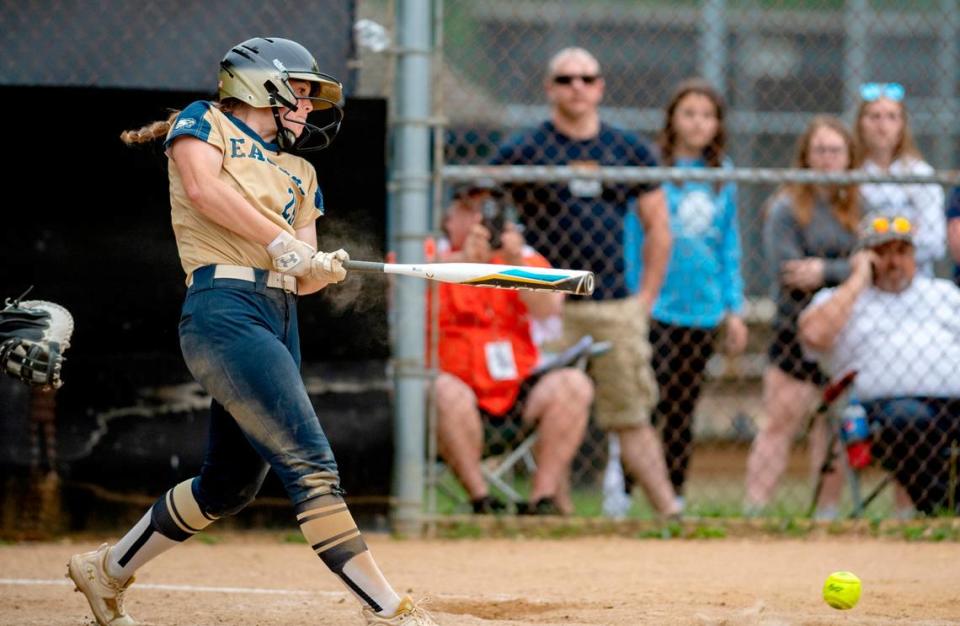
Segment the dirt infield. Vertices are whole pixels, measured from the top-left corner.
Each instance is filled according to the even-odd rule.
[[[499,626],[522,624],[594,625],[677,624],[713,625],[960,624],[960,544],[936,544],[859,538],[809,539],[636,540],[617,537],[556,540],[398,540],[368,534],[368,542],[390,579],[404,592],[431,596],[430,608],[441,624]],[[221,536],[214,545],[194,540],[145,567],[131,591],[127,609],[146,624],[178,626],[217,625],[361,624],[356,604],[305,545],[285,543],[278,534],[244,533]],[[0,624],[77,626],[91,623],[84,600],[62,576],[70,553],[93,548],[97,539],[79,541],[0,546]],[[854,611],[838,612],[821,602],[820,589],[828,572],[844,569],[856,572],[864,582],[864,596]]]

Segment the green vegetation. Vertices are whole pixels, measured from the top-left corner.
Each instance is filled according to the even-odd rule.
[[[218,535],[214,534],[206,533],[198,533],[196,536],[196,541],[206,545],[216,545],[222,542],[222,537]]]
[[[948,520],[939,520],[935,521],[927,521],[920,523],[915,522],[900,528],[893,528],[888,531],[888,535],[898,536],[907,541],[938,542],[949,541],[953,542],[960,541],[960,527]]]
[[[475,539],[485,537],[515,537],[551,539],[600,535],[617,535],[642,539],[666,539],[700,540],[762,535],[784,538],[805,538],[847,536],[852,535],[910,541],[937,542],[960,542],[960,521],[948,515],[903,522],[893,520],[893,490],[888,488],[872,503],[861,520],[842,519],[829,523],[817,522],[806,517],[812,490],[807,480],[789,477],[782,485],[777,499],[760,517],[753,519],[742,517],[742,477],[737,473],[731,472],[707,481],[694,481],[690,483],[686,518],[678,523],[660,524],[642,494],[637,494],[625,519],[612,520],[602,516],[602,489],[598,486],[579,486],[571,493],[576,514],[568,518],[492,517],[473,517],[465,494],[451,473],[443,474],[437,494],[436,536],[452,539]],[[869,493],[880,478],[879,473],[863,477],[862,493]],[[529,477],[521,474],[514,479],[514,487],[523,494],[529,490]],[[839,509],[846,514],[853,509],[846,493]]]

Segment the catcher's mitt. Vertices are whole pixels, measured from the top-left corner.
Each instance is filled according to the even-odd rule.
[[[67,309],[54,303],[39,300],[23,301],[6,299],[4,308],[0,312],[0,368],[8,374],[30,385],[47,388],[58,388],[62,385],[61,372],[63,354],[69,347],[74,326],[72,317]]]

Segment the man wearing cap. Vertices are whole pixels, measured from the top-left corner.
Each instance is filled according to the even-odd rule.
[[[439,328],[438,351],[441,371],[435,382],[439,451],[469,493],[475,513],[497,513],[505,510],[505,504],[491,495],[480,470],[486,428],[495,430],[508,439],[535,426],[540,436],[533,450],[538,464],[531,486],[530,503],[520,513],[543,514],[571,513],[572,506],[566,487],[570,464],[583,438],[593,396],[593,384],[582,371],[572,368],[558,368],[539,376],[531,374],[540,357],[531,334],[531,320],[559,315],[564,298],[560,293],[483,289],[463,285],[443,284],[439,285]],[[483,218],[499,211],[488,208],[499,201],[490,184],[480,183],[459,188],[445,215],[443,226],[448,238],[438,245],[440,261],[486,263],[550,267],[546,260],[524,244],[522,235],[509,220],[502,227],[497,248],[491,245],[490,221]]]
[[[918,510],[929,514],[960,500],[960,492],[949,495],[951,465],[956,463],[956,454],[950,455],[960,436],[960,376],[956,375],[960,361],[960,290],[952,282],[918,275],[912,225],[907,218],[869,214],[861,224],[857,250],[851,258],[851,275],[838,287],[821,290],[799,318],[800,338],[806,348],[823,358],[832,374],[857,370],[854,391],[868,414],[874,434],[873,453],[907,490]]]

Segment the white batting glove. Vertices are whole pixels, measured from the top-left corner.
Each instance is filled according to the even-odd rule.
[[[350,258],[348,253],[344,249],[339,249],[333,252],[318,252],[311,258],[309,278],[322,280],[331,283],[338,283],[345,279],[346,275],[346,270],[342,264]]]
[[[311,259],[316,251],[310,244],[297,239],[287,232],[283,230],[266,248],[273,261],[274,268],[279,272],[299,277],[307,274],[311,268]]]

